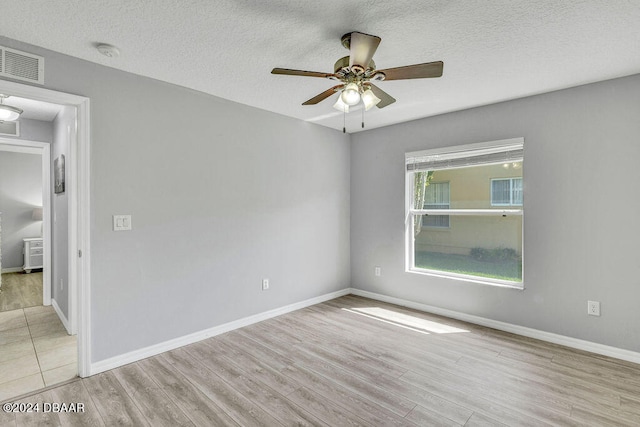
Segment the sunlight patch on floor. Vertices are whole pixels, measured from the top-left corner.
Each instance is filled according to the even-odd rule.
[[[343,308],[343,310],[353,313],[361,315],[386,323],[425,334],[433,333],[438,334],[457,333],[470,332],[467,330],[462,329],[417,317],[377,307],[360,307],[358,308]]]

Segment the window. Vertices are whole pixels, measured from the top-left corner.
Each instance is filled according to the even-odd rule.
[[[507,178],[491,179],[491,206],[522,206],[522,177],[516,178]]]
[[[471,281],[519,288],[523,288],[523,160],[524,150],[522,138],[406,153],[406,219],[406,255],[407,271]]]
[[[434,183],[430,182],[426,182],[425,185],[423,209],[450,209],[449,182],[438,182]],[[449,228],[449,216],[445,215],[422,216],[422,227]]]

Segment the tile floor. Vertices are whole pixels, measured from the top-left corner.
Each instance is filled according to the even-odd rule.
[[[68,335],[66,330],[51,306],[34,306],[4,312],[0,312],[0,401],[68,380],[75,377],[77,373],[77,337]]]

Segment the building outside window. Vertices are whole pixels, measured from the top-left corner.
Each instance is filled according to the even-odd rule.
[[[425,191],[423,209],[450,209],[449,182],[427,182],[425,185]],[[422,217],[422,227],[449,228],[449,216],[445,215],[431,215]]]
[[[406,251],[407,271],[454,278],[471,281],[519,288],[523,288],[523,215],[524,211],[523,182],[523,138],[406,153],[407,190],[406,195],[407,225],[406,229],[407,243]]]

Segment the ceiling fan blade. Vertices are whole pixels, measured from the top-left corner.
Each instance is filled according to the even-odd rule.
[[[344,85],[340,84],[342,85],[337,85],[325,91],[306,101],[301,105],[313,105],[317,104],[327,98],[336,93],[336,90]]]
[[[366,70],[377,48],[381,41],[381,38],[379,37],[357,32],[352,32],[350,40],[350,48],[349,67],[356,65],[363,67],[363,71]]]
[[[428,63],[392,68],[381,70],[377,70],[385,74],[385,81],[392,80],[427,78],[441,77],[443,73],[443,61],[437,61]]]
[[[373,84],[369,83],[371,89],[375,95],[376,96],[381,100],[377,105],[378,108],[383,108],[397,101],[396,100],[396,99],[392,97],[381,89]]]
[[[274,68],[271,73],[273,74],[288,75],[298,76],[317,77],[321,77],[326,78],[334,76],[334,74],[330,73],[314,72],[310,71],[298,70],[279,68]]]

